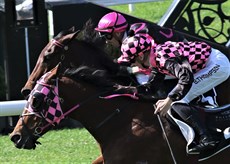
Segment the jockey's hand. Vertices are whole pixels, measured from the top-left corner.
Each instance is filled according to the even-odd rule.
[[[141,69],[137,66],[133,66],[135,67],[127,67],[127,71],[131,74],[134,74],[139,72],[140,70]]]
[[[161,116],[165,116],[166,115],[168,110],[170,109],[172,102],[172,101],[168,96],[167,98],[162,100],[158,100],[156,104],[156,108],[154,114],[158,114],[158,112]]]

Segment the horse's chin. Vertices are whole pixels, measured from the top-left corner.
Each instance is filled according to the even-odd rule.
[[[34,149],[36,148],[36,144],[35,143],[33,144],[15,144],[15,147],[19,149],[25,149],[29,150]]]
[[[18,140],[14,140],[12,137],[11,139],[14,144],[16,148],[21,149],[29,149],[27,150],[35,149],[37,144],[42,144],[39,142],[35,139],[28,138],[24,139],[22,139],[22,138]]]

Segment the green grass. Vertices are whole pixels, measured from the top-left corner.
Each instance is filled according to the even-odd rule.
[[[96,142],[92,136],[84,129],[65,129],[63,130],[51,131],[44,135],[44,137],[39,139],[42,145],[38,145],[35,150],[31,150],[17,149],[14,145],[10,140],[9,136],[0,136],[0,163],[10,163],[14,164],[21,163],[19,164],[29,163],[44,164],[65,163],[88,164],[92,162],[100,154],[98,146]]]
[[[167,10],[168,8],[171,4],[173,0],[164,0],[162,1],[151,2],[145,3],[136,3],[134,9],[134,10],[131,14],[129,11],[128,4],[124,5],[116,6],[111,6],[110,8],[121,12],[126,13],[133,16],[140,18],[156,23],[158,22]]]
[[[164,0],[162,1],[153,2],[147,3],[139,3],[135,4],[135,8],[133,12],[129,13],[128,5],[115,6],[109,7],[111,8],[118,11],[129,14],[133,16],[147,20],[156,23],[160,22],[159,21],[165,13],[170,6],[173,1],[174,0]],[[228,41],[228,38],[224,37],[224,35],[219,35],[219,31],[221,31],[221,19],[216,15],[214,11],[210,10],[203,10],[201,15],[202,19],[205,17],[210,16],[210,18],[215,19],[206,29],[209,33],[215,40],[218,43],[223,43]],[[224,2],[221,7],[225,15],[228,16],[230,15],[230,11],[229,8],[230,4],[230,0]],[[227,35],[229,34],[230,21],[225,21],[224,24],[223,29],[223,33]],[[200,25],[198,23],[198,19],[194,11],[195,21],[195,31],[197,34],[200,29]],[[217,11],[217,5],[207,5],[203,4],[202,7],[206,7],[211,8]],[[205,35],[202,31],[198,34],[203,37],[207,38],[206,33]],[[193,5],[193,9],[196,9],[199,5],[198,3],[194,3]],[[186,17],[186,14],[183,16]],[[218,32],[216,31],[214,30],[218,30]],[[212,28],[214,29],[209,29]]]

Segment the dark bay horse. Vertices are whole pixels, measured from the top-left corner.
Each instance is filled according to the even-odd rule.
[[[110,72],[115,72],[118,68],[108,57],[106,53],[98,49],[104,46],[100,41],[98,43],[96,35],[90,26],[86,26],[80,31],[76,31],[72,28],[66,31],[60,33],[51,41],[47,45],[42,51],[38,59],[37,63],[26,84],[22,89],[22,93],[26,96],[28,95],[35,85],[37,80],[45,73],[54,67],[57,63],[61,62],[66,68],[72,68],[77,67],[81,65],[87,65],[96,67],[98,66],[102,66],[106,68],[110,68]],[[218,96],[218,101],[220,105],[227,104],[230,102],[230,95],[228,94],[229,89],[230,79],[224,83],[217,88]]]
[[[186,142],[176,127],[173,129],[165,118],[159,119],[153,112],[152,102],[140,101],[127,97],[117,97],[109,99],[104,99],[110,89],[105,89],[106,86],[101,79],[107,79],[106,74],[97,70],[85,68],[69,69],[61,76],[57,76],[59,71],[57,67],[40,79],[32,91],[22,115],[13,131],[10,135],[11,139],[17,148],[35,149],[39,137],[45,134],[54,125],[58,124],[64,117],[68,116],[81,122],[84,126],[97,141],[100,145],[105,164],[121,164],[125,163],[146,164],[156,164],[161,163],[165,164],[172,163],[198,163],[198,156],[187,156],[185,149]],[[214,164],[218,163],[225,164],[229,163],[229,158],[230,148],[218,154],[200,163]],[[162,130],[161,123],[164,125]],[[230,115],[228,109],[228,117]]]

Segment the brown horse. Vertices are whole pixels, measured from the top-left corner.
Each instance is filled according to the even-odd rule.
[[[102,45],[101,42],[94,41],[97,40],[96,33],[94,33],[91,26],[86,24],[85,28],[81,32],[77,32],[72,28],[66,31],[61,32],[51,41],[48,44],[42,51],[38,59],[37,63],[26,84],[22,89],[22,93],[26,96],[28,95],[35,85],[37,80],[45,73],[51,69],[60,61],[66,68],[70,68],[79,66],[83,64],[96,67],[97,66],[102,66],[110,68],[113,71],[119,68],[114,64],[103,51],[100,50],[96,47],[103,47],[103,43]],[[217,91],[219,95],[217,98],[220,105],[226,104],[230,103],[229,87],[230,79],[229,79],[217,88]],[[165,82],[170,84],[172,80]],[[170,85],[164,85],[167,86],[172,86]]]
[[[153,110],[152,103],[141,101],[127,97],[117,97],[109,99],[104,99],[114,88],[109,85],[105,85],[104,80],[108,78],[105,73],[96,70],[83,67],[78,69],[70,69],[66,71],[64,75],[57,77],[58,66],[49,73],[43,76],[37,83],[29,98],[23,113],[14,130],[10,135],[11,139],[17,148],[35,149],[38,138],[45,134],[52,126],[58,124],[64,117],[68,116],[81,122],[96,140],[100,144],[103,157],[105,164],[130,163],[146,163],[150,164],[157,163],[198,163],[198,156],[187,156],[185,149],[186,142],[177,128],[171,128],[168,122],[165,118],[160,118],[153,114]],[[230,148],[217,155],[212,157],[207,160],[202,161],[202,163],[209,163],[213,164],[218,162],[223,164],[228,163]],[[229,118],[229,109],[219,113],[217,117],[225,116]],[[212,117],[213,111],[211,114],[207,114],[208,118]],[[229,120],[224,123],[229,125]],[[222,127],[217,128],[226,128],[226,126]]]

